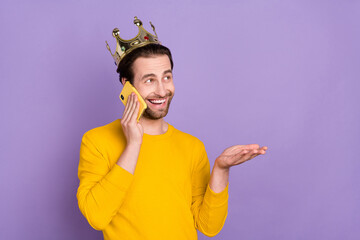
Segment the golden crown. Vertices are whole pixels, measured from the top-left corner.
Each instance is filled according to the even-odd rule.
[[[129,53],[133,50],[140,47],[144,46],[148,44],[161,44],[158,40],[157,33],[156,35],[155,28],[151,22],[150,23],[151,26],[155,34],[155,35],[152,34],[145,30],[143,26],[142,27],[142,23],[135,15],[134,24],[138,26],[139,30],[138,34],[133,38],[129,40],[125,40],[121,38],[120,38],[119,34],[120,32],[118,28],[115,28],[112,33],[113,37],[116,38],[117,44],[116,49],[114,54],[113,55],[108,44],[106,40],[106,46],[112,56],[114,60],[116,65],[118,66],[121,60]]]

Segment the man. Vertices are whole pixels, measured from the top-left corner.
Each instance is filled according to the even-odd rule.
[[[135,17],[134,23],[139,27],[139,33],[136,38],[127,41],[120,38],[116,28],[113,33],[118,43],[116,52],[113,56],[118,68],[121,84],[130,81],[146,102],[148,107],[138,123],[139,102],[135,94],[130,95],[121,119],[91,130],[84,134],[80,151],[79,174],[80,183],[77,194],[80,209],[92,227],[103,232],[105,239],[197,239],[197,229],[208,236],[215,236],[221,229],[227,216],[228,198],[228,180],[230,167],[251,159],[260,154],[265,154],[266,147],[260,148],[257,144],[233,146],[225,150],[215,161],[213,169],[210,176],[210,166],[203,143],[196,138],[178,130],[164,120],[175,92],[172,73],[173,63],[170,50],[159,43],[156,36],[149,33],[143,28],[140,20]]]

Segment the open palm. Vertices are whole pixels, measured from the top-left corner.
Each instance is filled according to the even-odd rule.
[[[267,147],[265,146],[261,147],[257,144],[249,144],[247,145],[236,145],[228,148],[224,150],[222,154],[216,159],[217,163],[220,168],[229,168],[233,166],[238,165],[255,157],[261,154],[262,155],[266,153]]]

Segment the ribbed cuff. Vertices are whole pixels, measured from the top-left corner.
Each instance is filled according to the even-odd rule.
[[[214,206],[218,206],[222,205],[228,201],[228,197],[229,197],[228,193],[229,181],[226,187],[225,187],[223,191],[219,193],[215,193],[210,187],[208,183],[207,188],[204,198],[204,202],[205,200],[209,205]]]
[[[134,177],[131,173],[127,171],[118,165],[116,164],[115,163],[113,167],[110,171],[106,176],[106,180],[107,180],[120,189],[120,190],[125,191],[128,189],[132,182]]]

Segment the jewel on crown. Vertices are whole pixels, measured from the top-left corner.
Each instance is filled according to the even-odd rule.
[[[112,56],[114,60],[116,65],[118,66],[121,60],[129,53],[136,48],[144,46],[148,44],[161,44],[158,40],[157,33],[156,35],[155,28],[151,22],[150,23],[151,26],[155,34],[155,35],[152,34],[145,30],[141,21],[135,16],[134,19],[134,24],[138,26],[139,30],[138,34],[133,38],[129,40],[125,40],[121,38],[120,38],[119,34],[120,32],[118,28],[115,28],[112,33],[113,37],[115,38],[117,43],[115,52],[113,55],[107,41],[104,42],[106,42],[106,46]]]

